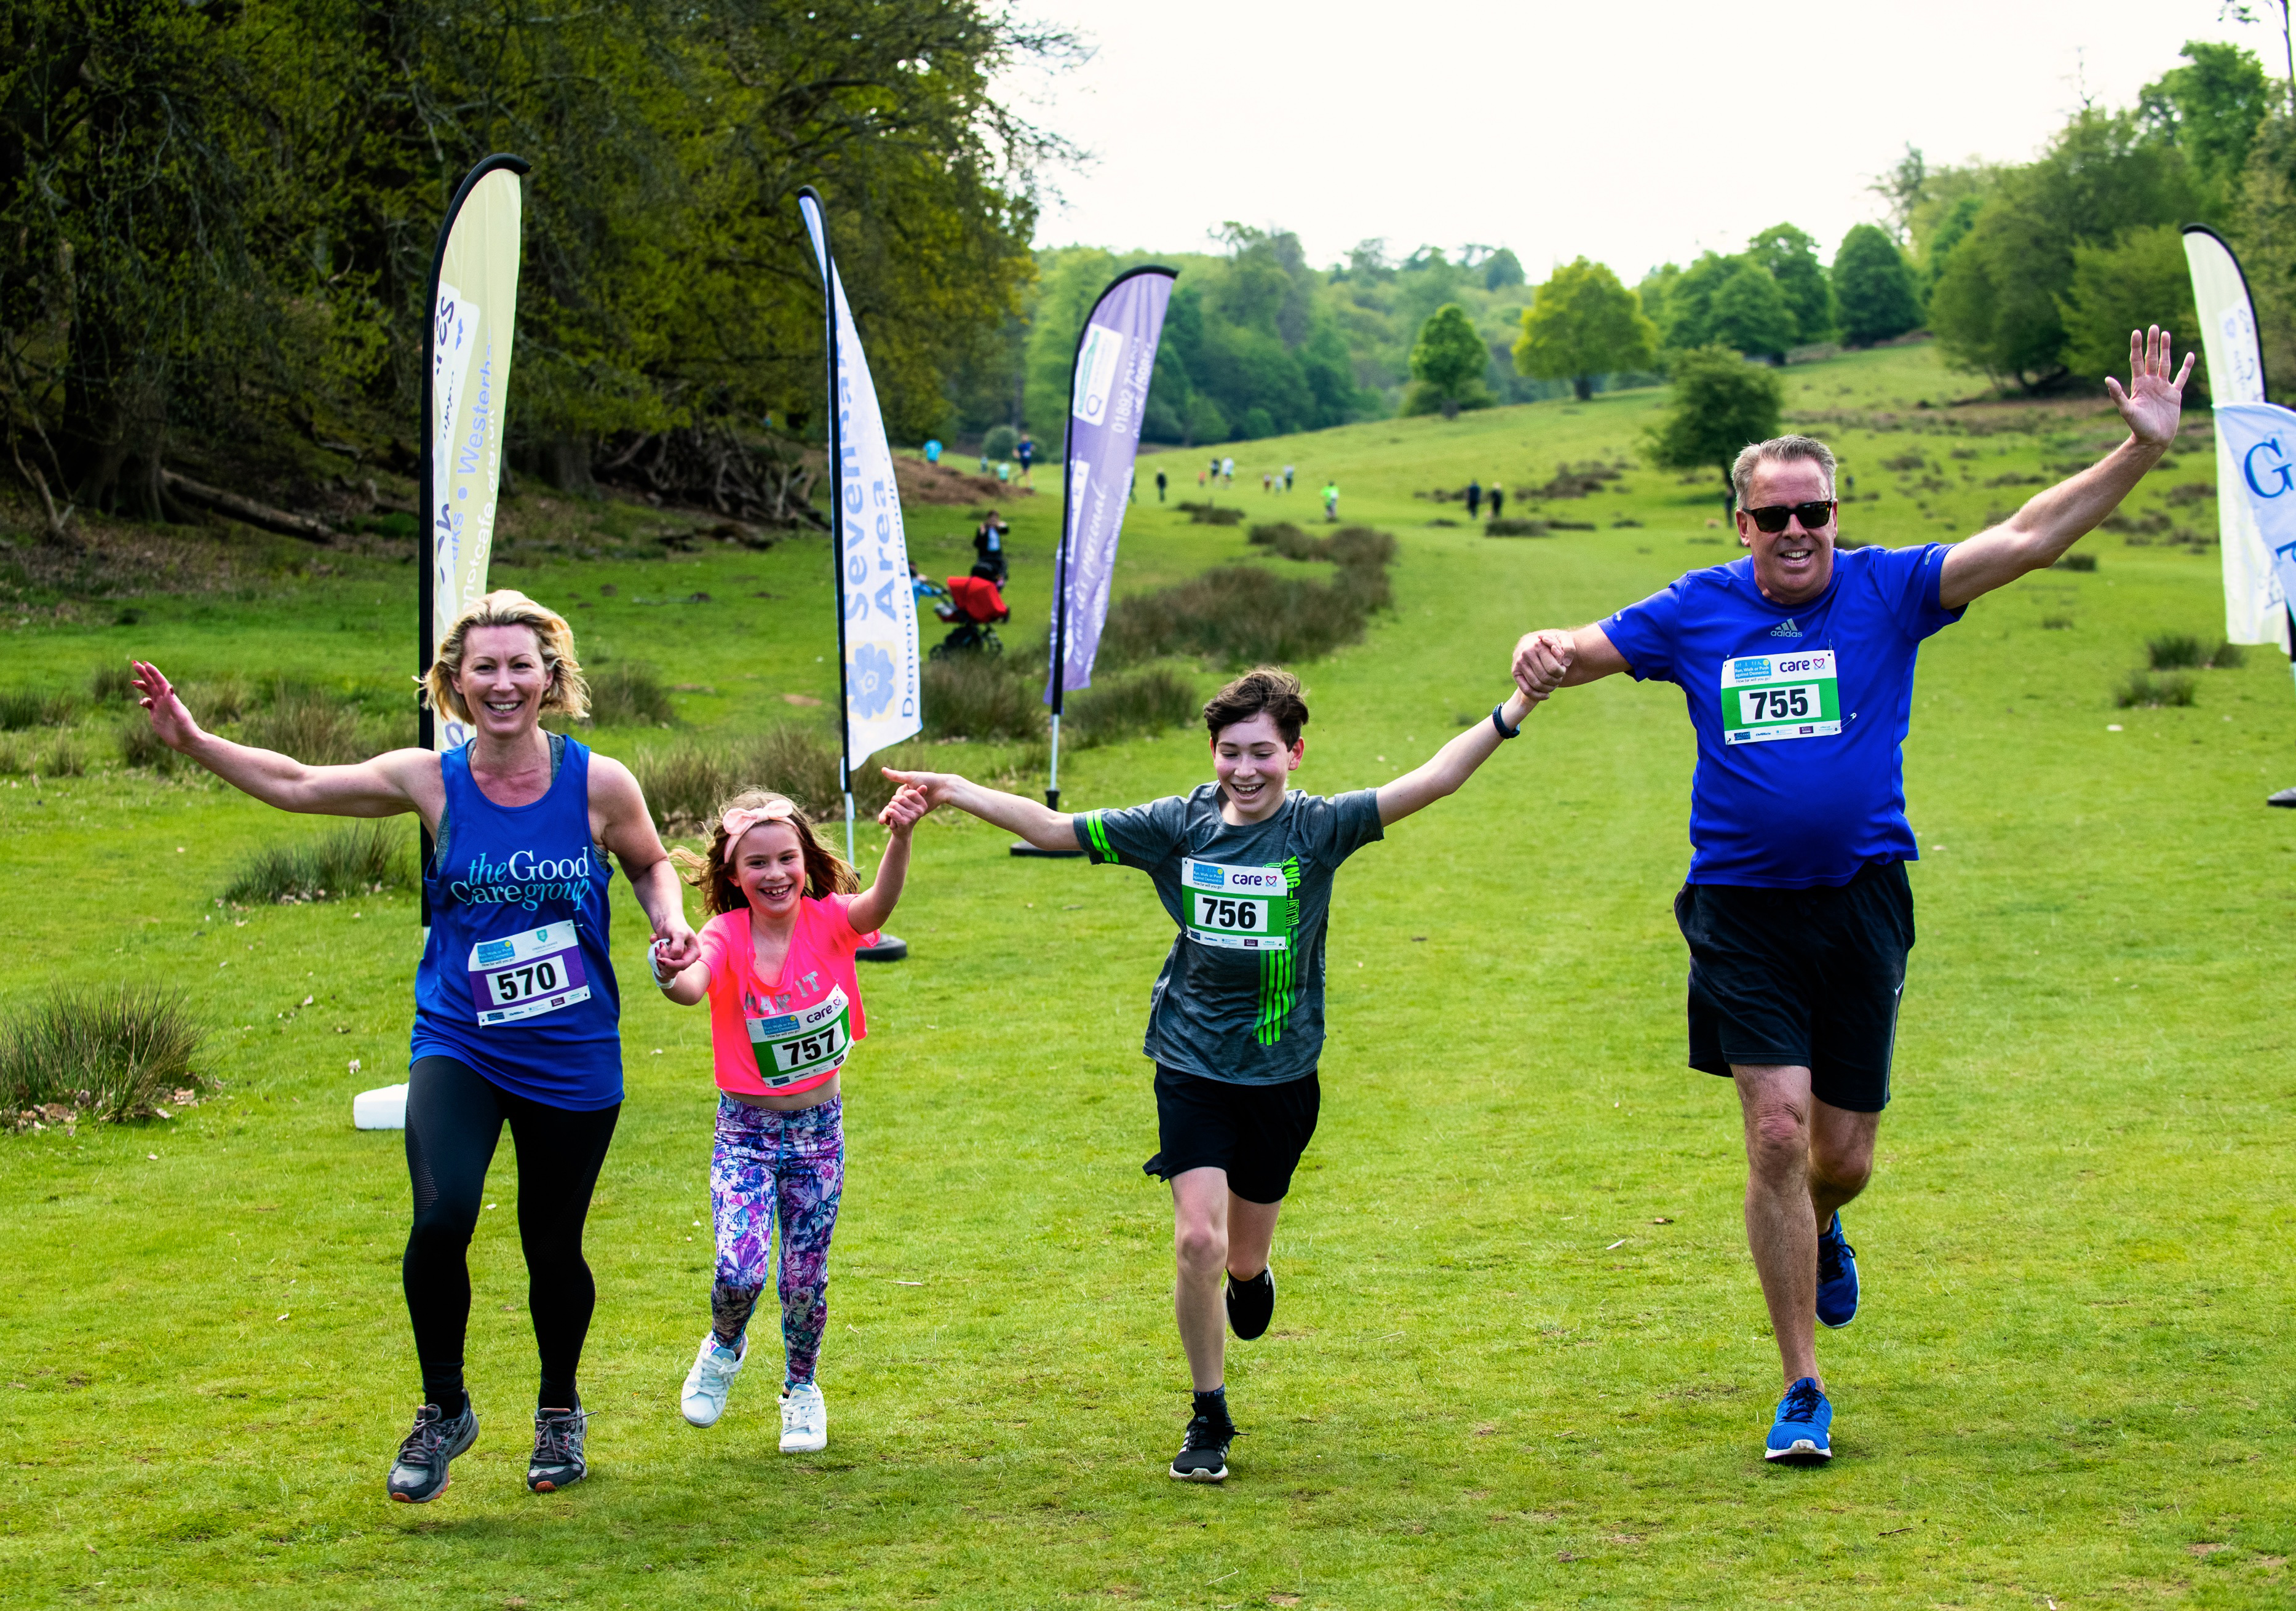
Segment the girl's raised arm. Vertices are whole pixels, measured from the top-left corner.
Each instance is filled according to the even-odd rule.
[[[849,923],[856,933],[865,934],[879,930],[893,913],[904,888],[909,859],[913,825],[933,808],[924,790],[914,784],[905,784],[879,815],[878,820],[891,832],[872,885],[854,899],[848,909]]]

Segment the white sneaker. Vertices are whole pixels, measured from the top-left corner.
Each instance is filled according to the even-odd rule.
[[[746,1360],[746,1346],[740,1354],[716,1343],[714,1334],[705,1334],[693,1364],[683,1385],[680,1408],[686,1421],[699,1428],[713,1426],[723,1413],[734,1377],[738,1375]]]
[[[817,1385],[808,1384],[800,1386],[785,1386],[781,1398],[783,1429],[779,1447],[783,1453],[815,1452],[824,1450],[827,1443],[827,1417],[824,1399]]]

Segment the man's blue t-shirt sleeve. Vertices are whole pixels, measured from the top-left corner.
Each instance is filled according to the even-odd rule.
[[[1939,603],[1943,566],[1950,546],[1928,544],[1902,548],[1864,550],[1872,555],[1875,584],[1890,613],[1910,641],[1918,642],[1961,619],[1968,606],[1948,610]]]
[[[1072,826],[1079,844],[1094,865],[1111,863],[1151,869],[1168,858],[1185,837],[1187,802],[1180,796],[1169,796],[1140,806],[1079,813],[1072,817]]]
[[[1627,660],[1631,675],[1637,680],[1655,679],[1675,681],[1675,646],[1681,610],[1680,591],[1685,578],[1619,612],[1601,624],[1602,629],[1615,649]]]

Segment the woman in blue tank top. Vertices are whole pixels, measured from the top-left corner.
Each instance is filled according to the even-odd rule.
[[[585,1424],[575,1377],[595,1296],[582,1250],[583,1222],[622,1102],[618,989],[610,955],[609,852],[619,862],[649,919],[665,966],[680,969],[700,958],[699,942],[685,918],[680,889],[636,780],[623,766],[539,727],[545,713],[586,714],[588,696],[566,621],[516,592],[503,589],[466,611],[446,633],[424,686],[451,739],[446,752],[400,749],[353,766],[316,767],[202,732],[156,667],[138,662],[135,678],[157,737],[256,798],[287,810],[357,817],[419,813],[437,846],[422,874],[432,921],[417,973],[406,1136],[414,1216],[402,1269],[425,1395],[387,1481],[392,1500],[425,1502],[447,1486],[449,1462],[474,1443],[479,1425],[461,1374],[471,1293],[464,1254],[482,1205],[486,1172],[505,1122],[517,1147],[519,1222],[541,1368],[529,1487],[552,1492],[586,1475]]]

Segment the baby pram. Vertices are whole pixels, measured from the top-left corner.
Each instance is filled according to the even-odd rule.
[[[978,564],[972,575],[947,578],[948,600],[935,603],[934,612],[940,621],[955,624],[953,631],[930,651],[930,658],[939,660],[958,653],[975,653],[1001,655],[1003,646],[992,624],[1010,620],[1010,612],[993,578],[980,573],[988,567]]]

